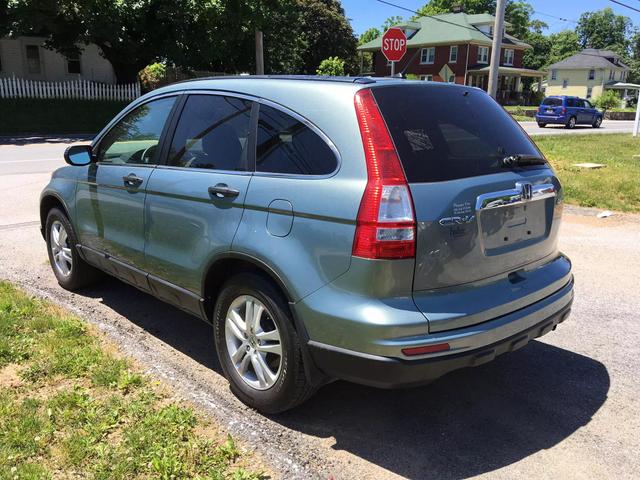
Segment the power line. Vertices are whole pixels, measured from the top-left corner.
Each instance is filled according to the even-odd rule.
[[[640,13],[640,9],[630,6],[617,0],[608,0],[611,2],[616,4],[627,8],[637,12]]]
[[[406,11],[419,15],[420,17],[424,17],[429,18],[435,20],[439,22],[449,24],[461,28],[467,29],[476,32],[480,31],[475,28],[462,25],[439,18],[437,16],[427,15],[422,14],[419,12],[400,5],[395,4],[385,0],[376,0],[377,2],[391,6]]]
[[[556,19],[561,21],[573,23],[577,24],[579,22],[578,21],[562,17],[560,17],[542,12],[538,11],[534,11],[533,13],[540,15],[541,15]]]

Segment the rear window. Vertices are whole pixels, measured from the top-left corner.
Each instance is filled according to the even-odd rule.
[[[549,97],[551,98],[545,98],[542,103],[543,105],[550,106],[562,106],[562,102],[563,103],[561,98],[555,98]]]
[[[444,181],[505,171],[501,160],[506,156],[519,154],[540,156],[539,151],[511,117],[490,97],[483,92],[470,88],[452,88],[446,86],[398,85],[373,89],[374,96],[384,117],[397,149],[409,183]]]

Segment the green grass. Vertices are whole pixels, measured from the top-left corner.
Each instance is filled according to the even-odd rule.
[[[633,155],[640,155],[640,138],[634,138],[629,134],[594,134],[586,135],[537,136],[532,138],[554,167],[563,185],[566,201],[576,205],[629,212],[640,212],[640,159],[634,159]],[[571,165],[586,162],[600,163],[606,166],[599,169],[582,169]]]
[[[53,99],[0,99],[0,135],[29,134],[51,134],[86,133],[93,134],[98,132],[119,112],[126,106],[125,102]]]
[[[92,478],[99,479],[195,478],[248,480],[262,478],[262,474],[253,472],[247,466],[253,457],[240,453],[230,436],[224,437],[187,407],[180,405],[156,383],[143,376],[126,360],[117,357],[103,340],[88,329],[86,324],[66,312],[47,303],[29,297],[6,282],[0,282],[0,479]]]

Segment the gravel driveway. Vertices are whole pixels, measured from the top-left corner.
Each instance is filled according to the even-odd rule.
[[[566,213],[561,235],[561,248],[572,258],[577,283],[573,315],[554,332],[516,352],[478,368],[450,374],[430,386],[409,390],[385,391],[339,382],[326,386],[306,404],[292,412],[269,419],[246,408],[231,395],[216,363],[211,327],[112,278],[77,295],[59,289],[48,266],[44,244],[38,232],[37,197],[66,144],[44,143],[0,146],[0,188],[5,198],[0,204],[0,277],[16,282],[28,290],[74,310],[108,334],[125,351],[195,405],[248,445],[256,449],[283,478],[385,479],[390,478],[464,478],[476,475],[491,478],[637,478],[640,462],[640,305],[637,274],[640,269],[640,217],[628,215],[596,220],[591,211]]]

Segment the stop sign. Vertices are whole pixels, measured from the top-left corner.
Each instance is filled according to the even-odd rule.
[[[382,41],[382,52],[387,59],[392,62],[397,62],[406,54],[407,46],[407,38],[403,31],[400,28],[394,27],[389,29],[383,34]]]

